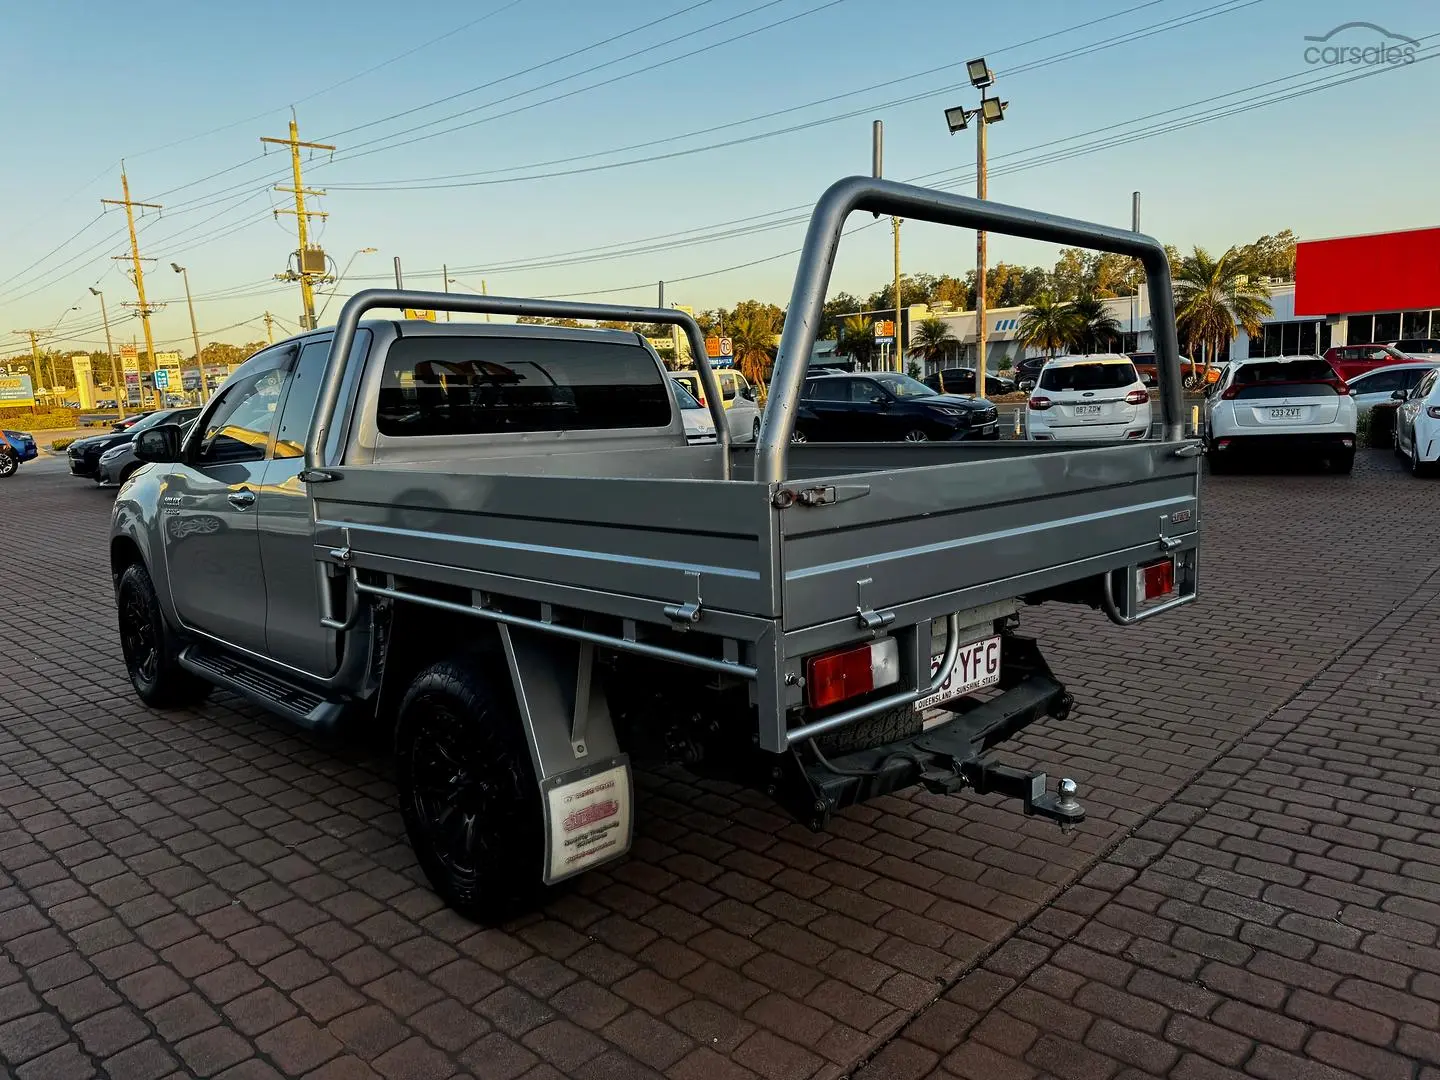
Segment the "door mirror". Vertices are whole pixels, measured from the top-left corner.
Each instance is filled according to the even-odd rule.
[[[1391,397],[1394,401],[1401,402],[1407,400],[1408,392],[1404,389],[1398,389],[1392,392]]]
[[[751,386],[747,385],[740,389],[740,395],[744,398],[750,401],[755,401],[756,397],[754,389]]]
[[[142,432],[134,439],[134,452],[138,460],[149,463],[172,463],[179,460],[181,429],[178,425],[166,424]]]

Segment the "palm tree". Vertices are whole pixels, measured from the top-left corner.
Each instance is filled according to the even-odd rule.
[[[1092,293],[1085,293],[1070,304],[1074,322],[1074,332],[1070,344],[1080,352],[1100,352],[1102,343],[1121,334],[1121,324],[1111,313],[1103,301]]]
[[[947,321],[937,317],[932,317],[921,321],[915,330],[911,345],[911,353],[928,362],[943,361],[958,342]]]
[[[1036,296],[1018,324],[1018,337],[1022,345],[1043,350],[1048,358],[1053,357],[1057,351],[1067,347],[1075,332],[1075,316],[1070,304],[1056,300],[1052,293],[1045,292]]]
[[[728,335],[731,339],[735,361],[741,372],[762,394],[770,376],[773,360],[772,352],[775,334],[775,321],[769,312],[759,307],[750,311],[738,311],[732,316],[728,329]]]
[[[860,367],[868,367],[875,350],[875,325],[872,319],[863,315],[857,314],[846,317],[841,328],[841,337],[836,351],[849,355]]]
[[[1177,329],[1192,357],[1204,352],[1206,361],[1225,353],[1241,328],[1252,335],[1260,332],[1263,318],[1273,313],[1267,288],[1251,278],[1248,265],[1239,250],[1233,246],[1216,259],[1203,248],[1195,247],[1190,255],[1182,258],[1174,275],[1173,289],[1176,308]],[[1195,362],[1192,358],[1190,374],[1195,375]]]

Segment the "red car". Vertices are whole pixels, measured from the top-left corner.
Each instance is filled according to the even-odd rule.
[[[1373,343],[1330,347],[1323,356],[1341,377],[1347,381],[1369,371],[1394,364],[1412,361],[1413,357],[1390,345]]]

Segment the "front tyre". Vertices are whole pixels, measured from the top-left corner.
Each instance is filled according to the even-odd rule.
[[[481,922],[498,921],[540,901],[548,891],[542,882],[545,846],[542,798],[505,668],[483,653],[469,653],[433,664],[415,677],[400,706],[395,735],[395,752],[402,813],[416,858],[437,893],[462,916]]]
[[[0,448],[0,479],[8,478],[14,475],[18,469],[18,456],[6,448]]]
[[[921,429],[915,429],[905,433],[903,437],[903,441],[913,443],[930,441],[928,433]]]
[[[179,644],[163,615],[150,575],[143,565],[136,563],[127,568],[121,577],[117,591],[117,601],[121,646],[127,673],[138,697],[147,705],[157,708],[173,708],[196,704],[204,700],[212,689],[211,685],[184,670],[178,663]]]

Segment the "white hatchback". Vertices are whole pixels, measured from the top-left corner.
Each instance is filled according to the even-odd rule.
[[[1239,458],[1256,455],[1267,460],[1283,455],[1323,460],[1333,472],[1350,473],[1356,447],[1357,407],[1349,388],[1326,359],[1315,356],[1283,356],[1231,361],[1220,380],[1207,389],[1204,407],[1204,444],[1213,471],[1220,471]]]
[[[1036,441],[1089,440],[1144,440],[1152,424],[1149,394],[1130,358],[1115,354],[1058,357],[1048,361],[1042,369],[1026,406],[1026,438]]]
[[[1397,413],[1395,432],[1395,447],[1397,454],[1409,460],[1412,474],[1418,477],[1432,475],[1440,466],[1440,368],[1425,375],[1417,386],[1408,392]]]

